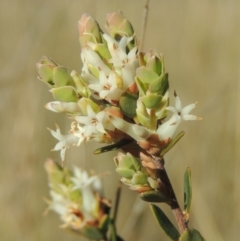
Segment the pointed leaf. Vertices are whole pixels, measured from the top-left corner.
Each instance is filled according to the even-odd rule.
[[[71,76],[68,71],[65,67],[55,67],[53,73],[54,73],[53,76],[53,80],[56,86],[59,87],[71,85],[69,86],[75,86],[74,82]]]
[[[73,70],[71,73],[71,77],[72,77],[79,94],[84,97],[89,98],[91,94],[91,92],[89,88],[88,88],[86,83],[85,83],[83,79],[77,72]]]
[[[158,206],[151,204],[150,203],[150,207],[158,223],[166,234],[168,236],[173,240],[176,241],[179,239],[180,235],[178,231],[168,218],[164,213]]]
[[[135,169],[135,170],[139,171],[141,168],[142,167],[140,161],[138,159],[131,155],[130,158],[131,156],[132,163]]]
[[[56,66],[52,65],[45,65],[37,64],[38,71],[40,76],[40,80],[46,83],[51,86],[54,86],[53,75],[53,71]]]
[[[94,151],[94,154],[100,154],[106,152],[112,151],[122,148],[123,146],[131,144],[134,141],[130,139],[122,139],[122,140],[114,144],[106,146],[99,148]]]
[[[164,147],[160,154],[160,156],[164,156],[170,149],[172,149],[173,146],[184,136],[185,132],[183,131],[182,131],[179,133],[178,134],[165,148]]]
[[[168,76],[167,72],[166,74],[164,74],[157,79],[158,80],[153,81],[149,87],[150,92],[155,93],[157,93],[163,96],[165,94],[169,87]]]
[[[171,200],[168,197],[161,193],[157,191],[146,191],[148,192],[144,192],[140,194],[140,198],[145,201],[148,202],[156,202],[160,203],[161,202],[166,202]]]
[[[136,70],[136,74],[137,76],[140,80],[142,82],[145,84],[150,84],[158,78],[158,75],[153,71],[148,69],[144,66],[141,67],[140,67]]]
[[[130,118],[134,118],[136,115],[137,102],[138,96],[128,93],[126,93],[122,95],[119,102],[120,108],[124,115],[125,115]]]
[[[141,101],[144,103],[145,107],[151,109],[159,107],[160,103],[162,99],[162,96],[160,95],[152,94],[148,94],[145,96],[141,97]]]
[[[76,90],[71,86],[64,86],[62,87],[54,88],[50,90],[52,93],[55,99],[62,102],[77,102],[78,100],[78,96]]]
[[[189,219],[189,215],[191,203],[192,195],[191,176],[191,172],[190,168],[187,168],[187,169],[184,176],[184,207],[186,215],[186,219],[188,220]]]
[[[104,44],[96,44],[93,49],[102,59],[107,60],[109,60],[111,57],[111,55],[106,45]],[[106,64],[108,64],[109,68],[111,65],[110,63],[109,65],[107,61],[106,60]]]
[[[133,177],[131,181],[132,184],[135,185],[143,185],[148,184],[147,176],[143,173],[141,171],[137,171],[133,176]]]
[[[131,169],[123,168],[116,168],[116,170],[119,174],[120,176],[128,179],[132,178],[135,173],[135,171]]]
[[[148,61],[147,62],[146,67],[151,70],[155,72],[157,75],[161,75],[162,68],[162,64],[160,59],[156,56],[151,56],[151,58],[146,60]]]
[[[182,235],[179,240],[180,241],[206,241],[197,230],[193,229],[188,230],[184,231]]]
[[[84,237],[91,240],[99,240],[103,239],[103,235],[104,236],[99,229],[95,228],[96,227],[89,226],[85,225],[87,226],[84,226],[84,228],[82,228],[81,232]]]
[[[139,96],[142,97],[140,96],[145,96],[148,89],[148,85],[145,84],[141,82],[139,78],[137,78],[136,76],[135,81],[137,85],[137,87],[139,91]]]

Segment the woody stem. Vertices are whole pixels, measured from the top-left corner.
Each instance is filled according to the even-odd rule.
[[[162,184],[164,183],[168,192],[168,196],[170,197],[171,201],[169,202],[168,203],[171,208],[172,211],[175,219],[178,225],[179,230],[181,234],[186,230],[188,229],[187,223],[185,220],[182,212],[177,199],[171,183],[166,171],[164,167],[164,159],[161,157],[152,156],[154,162],[156,166],[157,176],[158,190],[161,191],[162,189]],[[161,187],[160,185],[161,183]]]

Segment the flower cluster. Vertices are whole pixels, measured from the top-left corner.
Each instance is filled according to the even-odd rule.
[[[176,101],[175,107],[169,106],[169,88],[168,75],[165,71],[163,55],[151,50],[145,53],[138,51],[138,43],[131,23],[119,11],[107,15],[107,26],[108,34],[103,32],[96,21],[89,14],[84,14],[79,22],[79,38],[82,49],[81,54],[83,65],[81,75],[74,71],[70,72],[48,57],[43,57],[37,65],[40,79],[48,85],[53,96],[57,100],[47,104],[46,108],[52,111],[69,115],[73,121],[68,135],[62,135],[58,126],[56,131],[50,130],[53,136],[59,141],[53,150],[61,150],[61,160],[65,160],[65,151],[72,146],[78,146],[82,143],[89,141],[95,141],[103,143],[115,143],[119,141],[133,139],[143,148],[147,150],[156,146],[160,151],[171,143],[174,138],[178,126],[184,120],[196,120],[200,118],[188,113],[197,105],[192,104],[182,108],[180,98],[175,93]],[[172,112],[172,116],[165,122],[168,112]]]
[[[51,201],[48,201],[49,205],[48,209],[57,212],[63,223],[62,228],[70,229],[83,235],[89,239],[99,240],[105,237],[107,229],[106,230],[109,217],[110,205],[108,201],[100,196],[101,190],[101,183],[98,176],[89,176],[87,172],[75,167],[73,172],[65,168],[62,168],[57,164],[51,160],[47,160],[45,167],[49,177],[49,181]]]

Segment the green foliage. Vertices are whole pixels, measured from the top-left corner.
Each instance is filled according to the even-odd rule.
[[[135,94],[131,94],[127,92],[125,93],[124,93],[120,99],[119,103],[121,111],[123,112],[123,114],[130,118],[134,118],[136,115],[137,102],[138,96],[134,95]]]
[[[180,241],[206,241],[197,230],[193,229],[189,229],[191,230],[184,231],[179,240]]]
[[[155,203],[166,202],[170,200],[170,199],[162,193],[161,193],[157,191],[147,191],[149,192],[144,192],[140,194],[140,198],[144,201],[149,202],[157,202]]]
[[[191,172],[190,168],[187,168],[187,169],[184,176],[184,208],[187,220],[189,219],[189,214],[191,205],[192,193],[191,176]]]
[[[158,223],[163,230],[166,234],[168,236],[174,241],[178,241],[180,236],[179,232],[178,231],[168,218],[160,208],[161,207],[155,206],[157,205],[150,204],[150,207]]]
[[[106,146],[99,148],[94,151],[94,154],[99,154],[107,152],[116,150],[121,148],[127,145],[129,145],[134,142],[130,139],[123,139],[118,142],[111,145]]]
[[[176,137],[164,148],[162,150],[160,154],[162,156],[163,156],[170,150],[171,150],[174,145],[184,136],[185,132],[184,131],[180,131],[182,132],[178,133]]]
[[[62,87],[54,88],[50,90],[52,93],[55,99],[62,102],[77,102],[78,100],[78,95],[74,87],[70,86],[64,86]]]

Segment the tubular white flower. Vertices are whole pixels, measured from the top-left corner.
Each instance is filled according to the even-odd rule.
[[[100,181],[98,176],[93,176],[89,177],[86,171],[84,171],[76,167],[74,167],[74,177],[71,178],[74,184],[73,189],[74,190],[78,189],[81,190],[83,199],[82,202],[83,210],[84,210],[91,213],[96,207],[98,203],[98,201],[95,196],[93,188],[94,182],[98,182]]]
[[[94,84],[91,84],[88,86],[89,88],[98,92],[100,98],[103,99],[118,101],[123,93],[125,91],[120,88],[120,85],[122,85],[121,81],[119,81],[120,77],[118,77],[116,73],[112,71],[111,71],[109,76],[108,76],[103,72],[105,71],[100,71],[99,74],[99,82]]]
[[[126,53],[126,47],[129,42],[133,39],[133,37],[129,37],[123,36],[119,42],[112,38],[108,35],[107,34],[103,34],[103,37],[106,41],[112,58],[109,61],[111,64],[112,62],[115,68],[124,67],[126,64],[136,60],[137,59],[136,54],[137,50],[137,46],[132,49],[131,50],[129,53]]]
[[[145,127],[135,124],[130,123],[126,121],[121,118],[115,116],[111,116],[110,118],[114,126],[118,129],[132,137],[134,139],[138,141],[147,139],[150,135],[152,132],[148,129]]]
[[[86,66],[93,66],[95,69],[104,71],[107,75],[109,75],[111,71],[111,70],[103,61],[99,56],[91,47],[86,45],[86,46],[82,48],[81,57],[84,64],[86,64]]]
[[[80,114],[81,112],[81,110],[79,104],[75,102],[68,102],[52,101],[54,102],[50,102],[45,105],[45,108],[51,111],[59,113],[63,113],[76,114],[76,113]]]
[[[169,138],[173,138],[174,135],[179,125],[183,120],[187,121],[188,120],[200,120],[201,118],[194,115],[189,115],[190,111],[191,111],[196,107],[196,103],[188,105],[183,108],[179,97],[178,97],[175,92],[175,107],[171,107],[171,106],[165,108],[165,109],[173,112],[173,114],[171,118],[169,120],[158,127],[157,132],[160,139],[160,140],[164,140]]]
[[[97,113],[95,113],[90,105],[88,103],[87,108],[87,116],[79,116],[75,117],[76,121],[80,123],[82,125],[84,125],[84,133],[86,137],[91,137],[92,134],[103,133],[101,134],[106,133],[106,130],[105,129],[109,130],[113,130],[115,129],[110,120],[107,113],[105,111],[101,111]]]
[[[52,150],[55,151],[61,150],[60,151],[60,155],[63,162],[65,158],[65,153],[67,149],[68,149],[73,145],[77,145],[79,141],[79,138],[71,134],[63,135],[61,134],[59,126],[56,123],[56,131],[49,129],[49,130],[54,137],[59,141]]]

